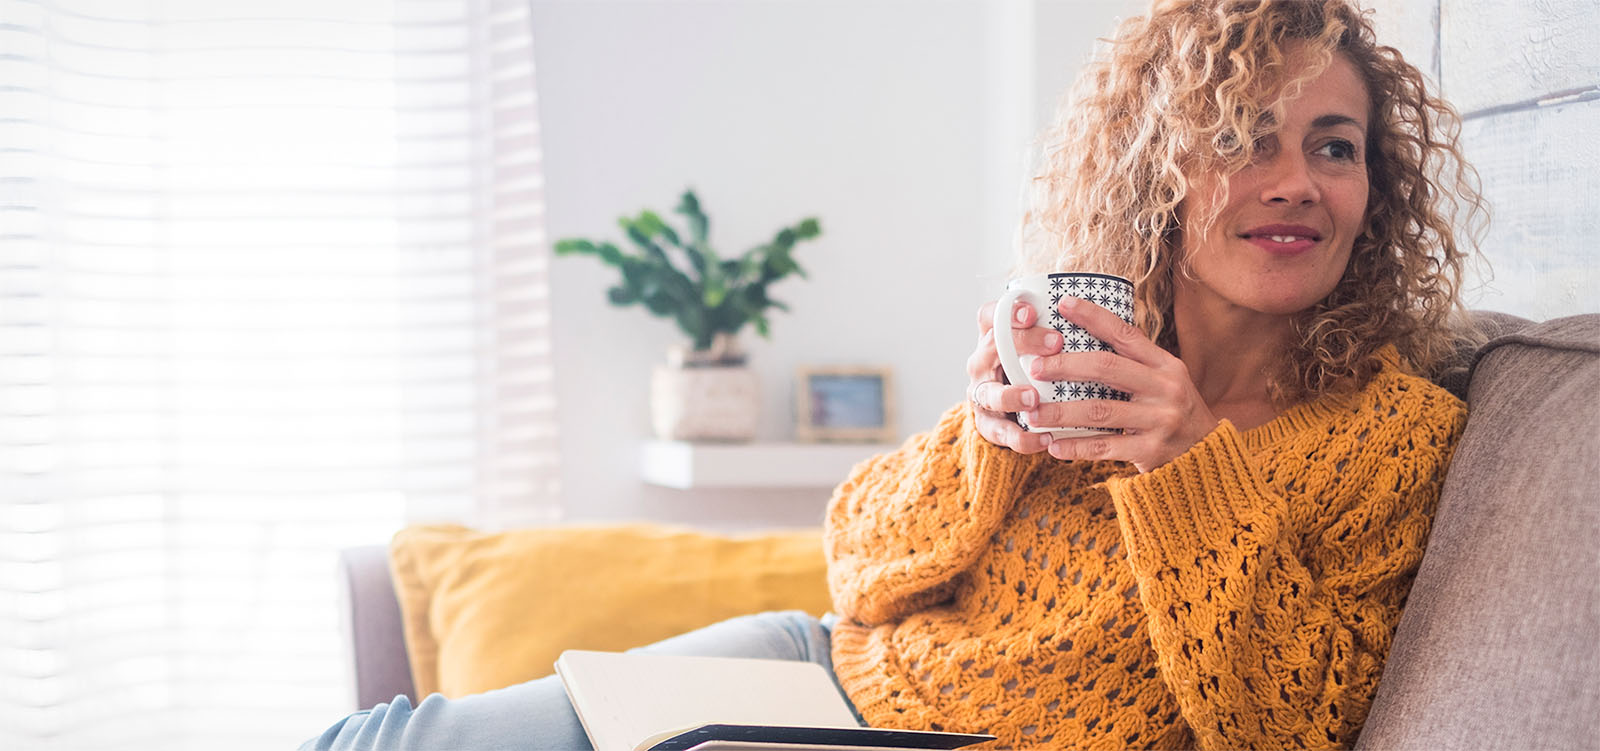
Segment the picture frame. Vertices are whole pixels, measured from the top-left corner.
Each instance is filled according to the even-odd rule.
[[[892,442],[897,437],[894,384],[892,369],[882,366],[801,366],[796,370],[795,387],[796,438],[805,442]]]

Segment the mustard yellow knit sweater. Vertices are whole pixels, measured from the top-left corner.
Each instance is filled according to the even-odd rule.
[[[832,634],[835,669],[848,695],[873,726],[993,732],[1002,748],[1324,748],[1350,745],[1366,716],[1399,616],[1426,541],[1446,465],[1465,422],[1464,404],[1431,383],[1388,365],[1359,393],[1302,403],[1261,427],[1241,432],[1226,421],[1187,453],[1144,475],[1119,462],[1064,462],[1042,454],[1027,457],[990,444],[975,431],[966,405],[947,411],[936,429],[857,467],[828,505],[825,544],[835,608],[844,618]]]

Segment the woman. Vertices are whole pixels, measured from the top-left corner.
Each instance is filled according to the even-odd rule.
[[[1421,76],[1392,50],[1375,46],[1368,22],[1345,2],[1160,2],[1149,17],[1124,24],[1107,58],[1087,70],[1050,149],[1025,230],[1028,272],[1077,268],[1128,275],[1138,289],[1137,327],[1091,304],[1064,299],[1061,314],[1114,346],[1116,353],[1058,354],[1061,335],[1040,326],[1017,337],[1019,350],[1040,356],[1031,374],[1046,380],[1099,381],[1132,394],[1132,400],[1041,403],[1031,386],[1001,384],[987,310],[979,312],[983,339],[968,362],[970,405],[949,411],[935,430],[856,473],[836,494],[828,520],[829,579],[842,621],[830,634],[836,675],[868,723],[992,732],[1014,747],[1287,748],[1349,745],[1366,716],[1409,585],[1421,558],[1446,465],[1464,423],[1464,405],[1422,377],[1454,348],[1447,330],[1464,255],[1456,244],[1429,163],[1457,156],[1452,138],[1434,129],[1447,107],[1423,94]],[[1006,413],[1028,412],[1030,424],[1123,427],[1123,434],[1058,440],[1022,430]],[[1041,312],[1018,308],[1019,323],[1030,326]]]
[[[1031,326],[1041,312],[1019,306],[1018,350],[1039,356],[1034,374],[1049,380],[1101,381],[1133,395],[1131,400],[1041,404],[1032,387],[1002,383],[986,307],[977,348],[968,362],[969,401],[947,412],[934,430],[857,468],[829,503],[825,545],[838,620],[775,613],[731,621],[650,648],[658,651],[810,659],[832,668],[848,701],[873,726],[994,733],[1001,747],[1281,748],[1349,745],[1362,725],[1429,528],[1445,467],[1464,423],[1464,405],[1423,377],[1454,349],[1447,331],[1464,258],[1449,224],[1450,194],[1474,211],[1480,203],[1457,169],[1449,185],[1437,180],[1439,163],[1459,163],[1453,135],[1435,129],[1450,110],[1425,94],[1419,72],[1374,42],[1370,24],[1346,1],[1157,2],[1149,16],[1125,21],[1106,54],[1086,71],[1053,134],[1025,228],[1023,270],[1085,269],[1126,275],[1137,283],[1137,326],[1089,303],[1063,301],[1062,314],[1113,345],[1116,353],[1060,354],[1059,333]],[[414,711],[403,701],[346,719],[307,747],[573,748],[587,745],[554,679],[452,701],[432,696]],[[1008,413],[1029,412],[1033,423],[1123,428],[1122,434],[1057,440],[1021,430]]]

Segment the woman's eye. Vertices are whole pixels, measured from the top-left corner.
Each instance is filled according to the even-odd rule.
[[[1346,140],[1338,139],[1329,142],[1320,147],[1315,153],[1324,155],[1339,161],[1356,161],[1357,154],[1354,144]]]

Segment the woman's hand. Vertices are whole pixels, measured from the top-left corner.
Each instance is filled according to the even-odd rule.
[[[1096,304],[1065,296],[1058,307],[1063,317],[1115,348],[1116,352],[1058,353],[1034,361],[1029,374],[1037,380],[1099,382],[1131,395],[1131,401],[1089,400],[1045,403],[1027,412],[1029,424],[1040,425],[1121,428],[1125,433],[1053,440],[1047,447],[1053,457],[1069,460],[1118,460],[1133,463],[1140,472],[1147,472],[1182,454],[1209,434],[1220,422],[1199,395],[1183,362],[1151,341],[1136,327]]]
[[[1025,431],[1005,413],[1028,411],[1037,408],[1040,400],[1038,392],[1030,385],[1009,385],[1005,383],[993,334],[993,313],[995,304],[992,300],[979,308],[978,317],[980,338],[974,351],[967,361],[969,380],[967,394],[974,411],[976,429],[986,440],[1024,454],[1036,454],[1051,444],[1051,436],[1047,433],[1036,434]],[[1019,355],[1046,355],[1061,352],[1062,340],[1060,333],[1045,327],[1034,327],[1036,312],[1030,305],[1018,303],[1012,312],[1017,322],[1014,335]]]

